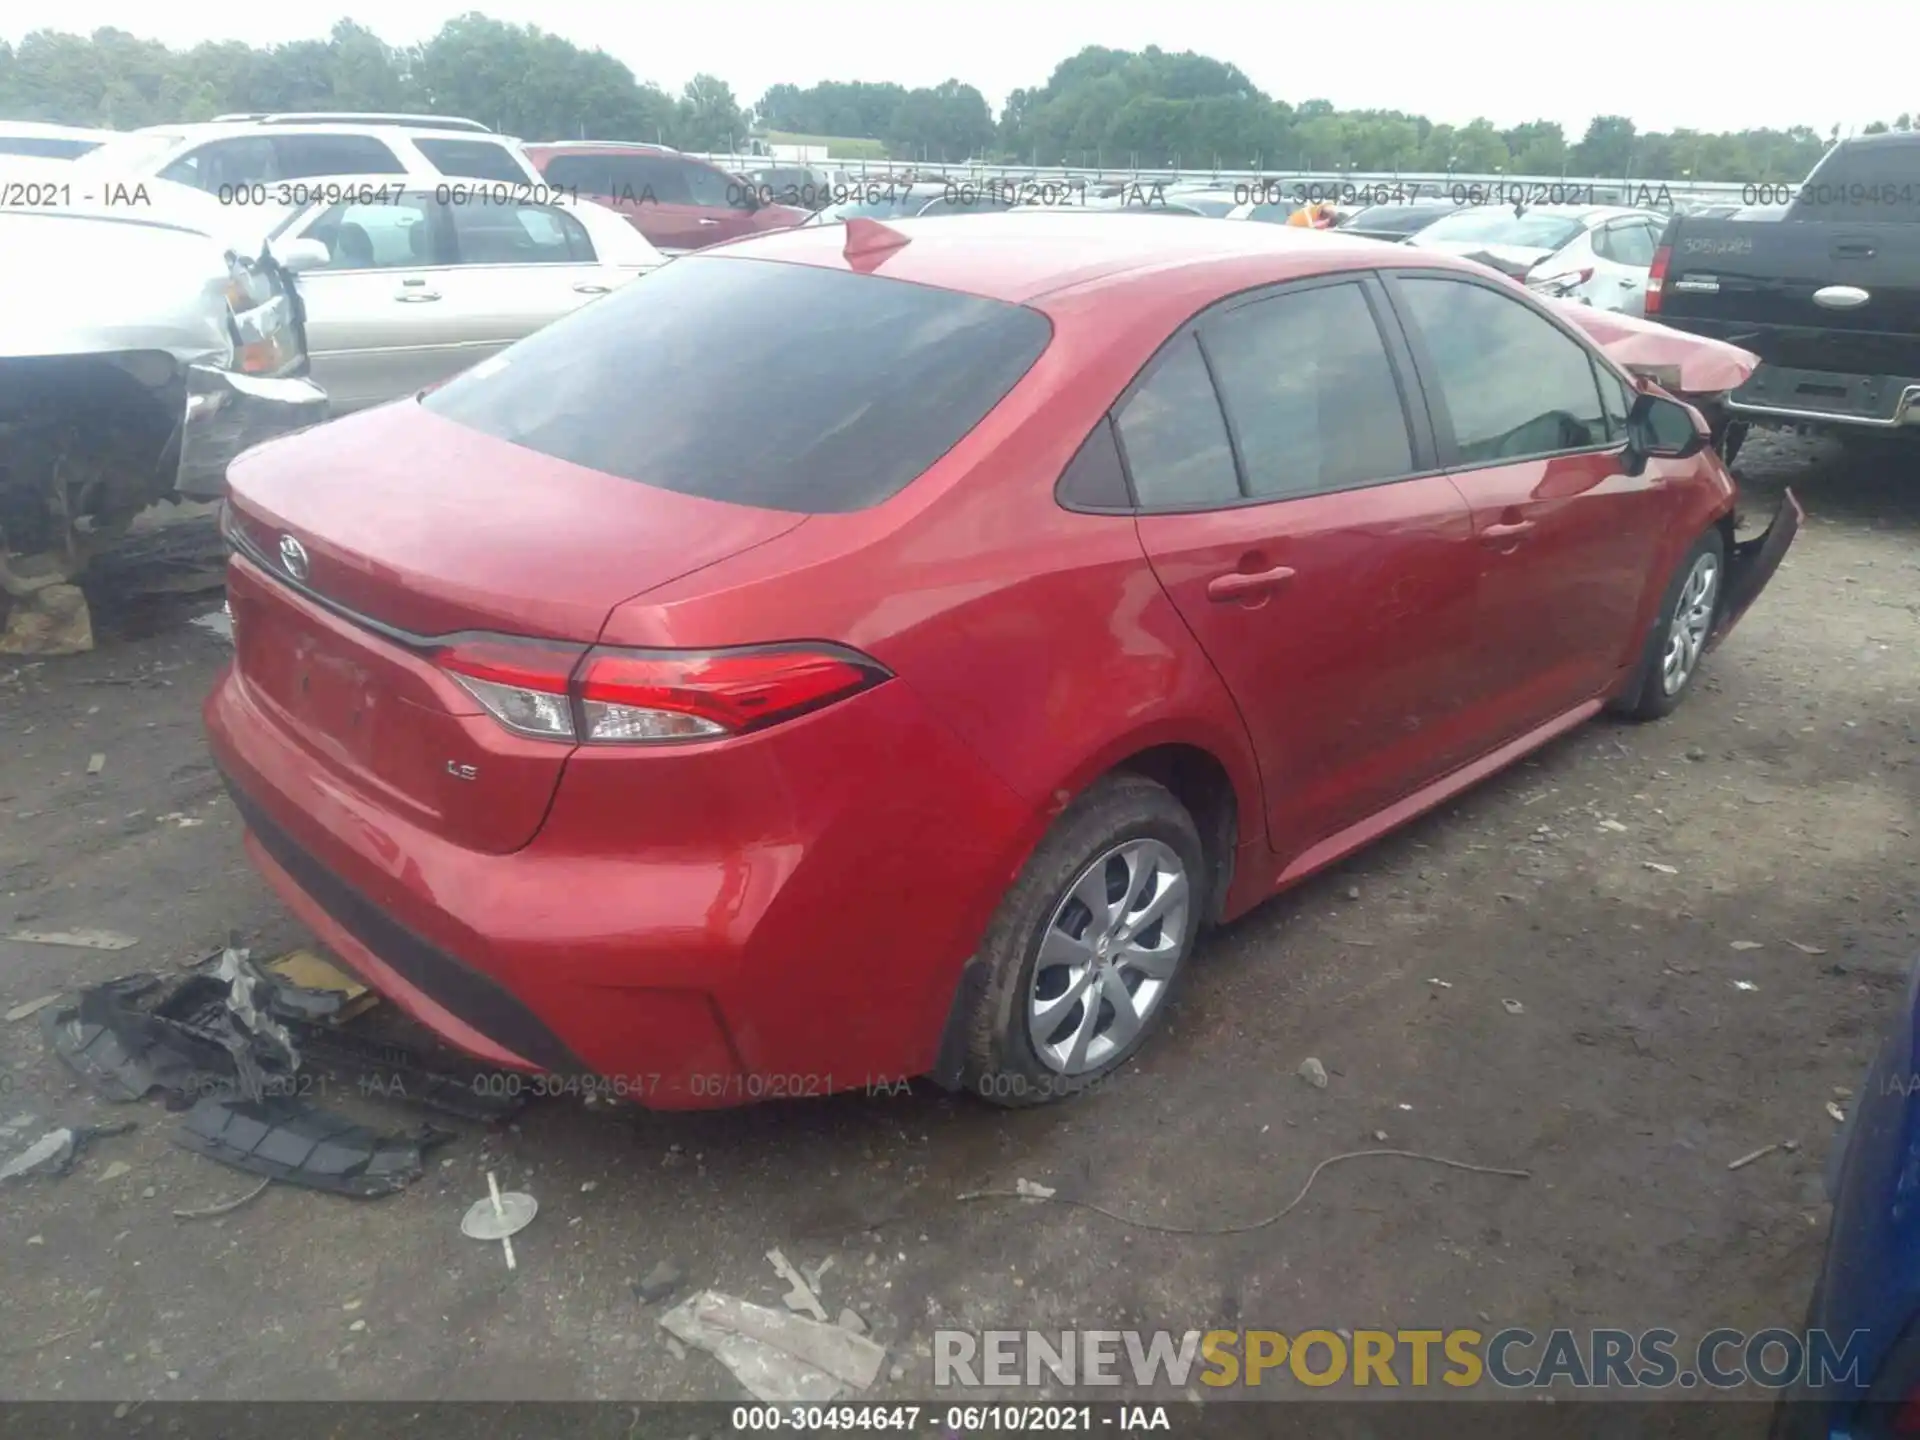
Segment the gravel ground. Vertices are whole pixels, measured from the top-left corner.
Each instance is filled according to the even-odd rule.
[[[1911,895],[1920,782],[1920,491],[1892,469],[1854,470],[1813,442],[1755,442],[1741,464],[1756,520],[1790,481],[1811,513],[1789,561],[1678,715],[1649,727],[1596,723],[1206,942],[1169,1027],[1125,1075],[1071,1105],[1012,1115],[939,1094],[846,1097],[698,1115],[641,1115],[547,1102],[496,1133],[468,1126],[405,1194],[364,1204],[278,1186],[221,1220],[177,1221],[172,1211],[237,1196],[253,1182],[174,1147],[160,1106],[105,1107],[75,1085],[29,1022],[0,1026],[0,1116],[79,1124],[133,1115],[140,1129],[90,1147],[71,1174],[0,1190],[0,1232],[9,1316],[0,1345],[0,1395],[11,1398],[731,1398],[741,1394],[713,1360],[673,1354],[634,1283],[665,1259],[699,1285],[778,1305],[771,1246],[805,1268],[832,1261],[819,1286],[831,1313],[851,1306],[892,1353],[879,1396],[926,1396],[935,1328],[1667,1326],[1687,1335],[1800,1321],[1825,1231],[1819,1172],[1835,1127],[1824,1106],[1860,1076],[1917,945]],[[181,622],[196,604],[98,605],[102,645],[88,656],[0,670],[0,929],[102,926],[141,937],[121,954],[0,942],[0,1005],[204,954],[236,928],[263,954],[303,939],[242,858],[239,825],[204,754],[196,708],[226,654],[219,640]],[[1226,1238],[1154,1234],[1067,1207],[954,1199],[1027,1178],[1158,1223],[1219,1227],[1278,1211],[1323,1157],[1380,1143],[1533,1172],[1523,1181],[1381,1159],[1337,1167],[1277,1226]],[[513,1272],[456,1228],[489,1171],[542,1202]],[[1789,1139],[1800,1145],[1730,1173],[1734,1157]],[[1331,1073],[1323,1091],[1295,1075],[1309,1055]]]

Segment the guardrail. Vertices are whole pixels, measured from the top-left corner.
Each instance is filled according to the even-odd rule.
[[[1538,201],[1560,196],[1610,203],[1646,205],[1687,202],[1753,203],[1753,183],[1618,177],[1489,173],[1373,172],[1275,168],[1267,170],[1046,166],[942,162],[837,160],[799,162],[761,156],[710,153],[700,156],[730,171],[803,166],[863,181],[907,174],[919,180],[1068,186],[1210,184],[1224,188],[1264,186],[1287,197],[1303,192],[1307,197],[1334,200],[1350,195],[1363,202],[1373,195],[1472,196],[1513,196]]]

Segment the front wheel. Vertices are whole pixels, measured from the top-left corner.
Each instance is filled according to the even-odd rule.
[[[1725,572],[1725,543],[1717,525],[1704,532],[1683,558],[1669,587],[1642,656],[1633,689],[1621,696],[1613,708],[1627,718],[1644,721],[1663,717],[1675,710],[1694,684],[1719,608]]]
[[[1007,1107],[1031,1106],[1080,1092],[1109,1076],[1133,1055],[1159,1020],[1196,939],[1206,898],[1204,851],[1192,816],[1168,790],[1144,776],[1120,774],[1103,779],[1069,806],[1040,844],[998,910],[979,953],[990,973],[969,1020],[965,1083],[977,1096]]]

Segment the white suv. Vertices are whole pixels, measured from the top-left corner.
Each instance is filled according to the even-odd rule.
[[[441,177],[539,186],[544,183],[517,140],[497,135],[470,121],[390,116],[321,118],[304,116],[252,116],[242,119],[150,126],[114,137],[73,163],[127,178],[155,177],[230,196],[236,188],[318,177],[391,175],[432,181]]]

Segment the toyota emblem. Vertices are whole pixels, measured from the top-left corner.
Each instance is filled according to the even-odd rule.
[[[291,534],[282,534],[278,544],[279,557],[284,568],[291,577],[298,581],[305,581],[309,571],[309,557],[303,545]]]

